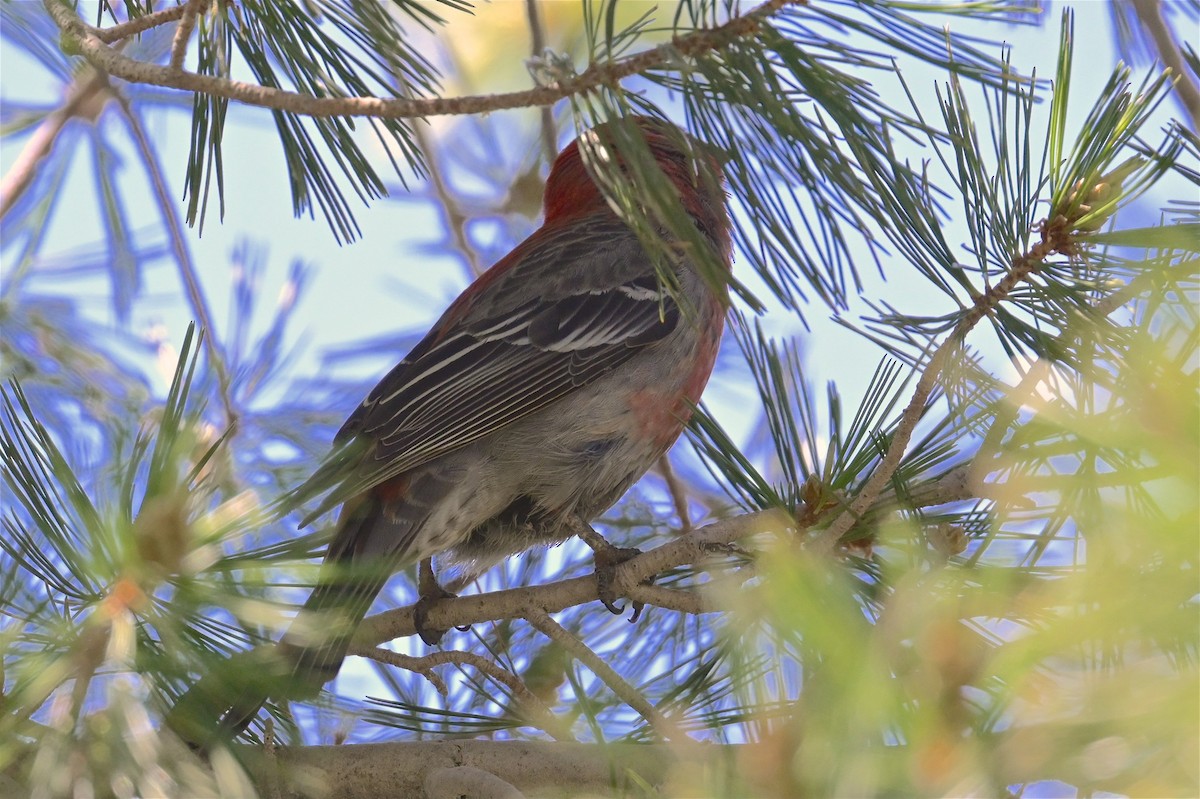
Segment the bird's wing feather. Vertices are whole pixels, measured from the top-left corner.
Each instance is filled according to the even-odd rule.
[[[658,283],[652,266],[629,229],[613,218],[603,218],[561,233],[543,228],[512,254],[521,260],[497,276],[469,302],[456,301],[424,340],[372,390],[339,432],[339,439],[369,445],[369,452],[349,479],[322,504],[319,513],[344,499],[496,431],[572,393],[626,361],[642,347],[666,337],[679,321],[679,308]],[[541,298],[504,290],[508,280],[543,288]],[[566,265],[611,258],[620,268],[568,269]]]

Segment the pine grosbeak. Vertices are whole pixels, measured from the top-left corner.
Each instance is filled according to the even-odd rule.
[[[279,648],[295,682],[288,695],[314,691],[337,674],[354,630],[390,575],[400,567],[429,559],[464,565],[471,574],[532,547],[562,542],[615,503],[678,438],[712,371],[723,326],[725,297],[704,280],[686,256],[674,259],[675,294],[665,292],[637,235],[618,218],[585,167],[578,139],[559,153],[545,185],[543,225],[466,289],[408,355],[384,377],[344,424],[335,440],[357,444],[342,493],[346,498],[323,568],[328,577],[314,590]],[[611,124],[628,124],[639,133],[697,227],[727,268],[731,259],[730,226],[718,163],[699,145],[689,148],[682,132],[667,123],[636,117],[593,129],[591,142],[609,142]],[[259,709],[263,697],[240,697],[225,714],[224,728],[240,730]],[[422,594],[426,601],[440,595],[430,569],[422,568]],[[698,170],[688,152],[702,154],[705,165]]]

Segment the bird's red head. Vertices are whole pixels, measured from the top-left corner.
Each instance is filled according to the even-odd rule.
[[[730,225],[725,204],[724,180],[719,161],[711,149],[668,122],[644,116],[633,116],[602,124],[582,134],[558,155],[547,179],[544,198],[545,224],[555,224],[581,215],[610,209],[608,203],[585,165],[581,142],[591,155],[604,156],[616,152],[614,125],[626,126],[622,133],[641,136],[657,164],[678,191],[682,205],[724,250],[727,246]]]

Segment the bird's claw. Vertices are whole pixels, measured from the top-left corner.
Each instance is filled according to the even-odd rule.
[[[642,553],[639,549],[610,546],[606,548],[595,549],[594,554],[598,597],[607,610],[615,615],[622,615],[626,606],[616,604],[618,596],[615,590],[615,571],[617,566]],[[633,609],[629,619],[630,623],[637,622],[645,606],[643,602],[633,601],[630,605]]]
[[[645,603],[637,601],[633,601],[631,604],[633,611],[627,621],[632,624],[638,621],[645,607]]]
[[[432,559],[428,558],[419,563],[418,576],[418,591],[419,597],[413,608],[413,621],[416,632],[426,644],[432,646],[437,645],[448,630],[432,628],[427,623],[428,614],[437,603],[445,599],[456,598],[457,595],[443,588],[438,581],[434,572]],[[455,626],[455,630],[464,631],[470,630],[470,625]]]
[[[441,601],[445,599],[455,598],[457,595],[446,590],[435,584],[434,589],[429,589],[426,585],[413,608],[413,621],[416,632],[427,645],[433,646],[437,645],[448,630],[430,627],[427,622],[429,612]],[[461,626],[455,629],[463,630]]]

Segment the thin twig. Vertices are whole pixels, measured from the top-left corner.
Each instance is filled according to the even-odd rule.
[[[543,156],[547,163],[553,163],[557,150],[556,133],[552,109],[548,106],[543,106],[540,110],[541,143],[543,152]],[[546,49],[545,38],[538,9],[538,0],[526,0],[526,8],[528,24],[530,30],[532,55],[534,59],[542,57]]]
[[[91,109],[98,94],[110,91],[107,75],[98,71],[90,69],[75,78],[68,90],[66,99],[62,105],[47,115],[26,143],[0,182],[0,219],[7,214],[33,182],[40,164],[51,152],[59,136],[70,120],[82,114],[85,109]]]
[[[983,478],[989,473],[1000,452],[1000,445],[1004,435],[1016,419],[1021,407],[1050,374],[1054,362],[1042,355],[1029,368],[1018,384],[1009,390],[1006,397],[1006,408],[996,414],[977,452],[967,482],[978,488],[983,488]],[[1154,273],[1142,272],[1124,285],[1098,300],[1090,309],[1089,316],[1098,319],[1106,318],[1131,301],[1154,281]]]
[[[680,522],[680,532],[685,534],[693,530],[690,514],[687,489],[676,475],[668,455],[664,454],[657,463],[657,470],[663,478],[672,499],[673,505]]]
[[[1175,77],[1174,90],[1178,99],[1190,117],[1193,131],[1200,131],[1200,89],[1194,76],[1186,65],[1172,31],[1162,15],[1162,2],[1158,0],[1131,0],[1140,21],[1153,40],[1160,60],[1170,69]]]
[[[169,60],[169,67],[173,70],[182,70],[189,42],[196,23],[199,10],[205,0],[186,0],[183,13],[180,19],[172,42]]]
[[[654,549],[646,551],[614,567],[613,588],[619,595],[630,596],[637,586],[654,575],[688,564],[699,566],[714,553],[726,550],[733,542],[765,531],[781,531],[795,526],[793,520],[781,511],[771,510],[744,514],[707,525]],[[503,619],[521,617],[527,607],[538,607],[551,613],[598,600],[597,581],[591,574],[543,585],[502,590],[481,594],[470,594],[441,600],[429,610],[426,622],[431,628],[442,629]],[[365,620],[356,636],[357,644],[373,644],[416,634],[412,605],[380,613]],[[703,612],[709,612],[712,607],[702,606]]]
[[[211,313],[202,289],[172,197],[168,193],[165,180],[157,156],[127,98],[118,95],[118,104],[134,138],[151,179],[159,208],[163,214],[182,281],[198,322],[206,332],[204,343],[209,361],[216,375],[228,429],[237,427],[238,413],[232,397],[231,377],[217,341]]]
[[[520,708],[528,721],[557,740],[567,741],[574,740],[564,724],[540,698],[529,689],[519,677],[496,663],[476,653],[451,650],[436,652],[420,657],[411,656],[371,646],[352,645],[347,654],[363,657],[420,674],[431,681],[440,694],[447,694],[445,682],[431,670],[439,666],[450,664],[471,666],[509,689],[520,704]]]
[[[616,82],[636,74],[677,62],[682,57],[694,57],[721,48],[734,39],[755,35],[762,20],[790,5],[803,4],[808,0],[771,0],[714,28],[700,29],[674,38],[671,43],[616,60],[591,65],[580,74],[551,84],[505,94],[440,98],[317,97],[221,77],[197,74],[132,59],[108,47],[100,35],[101,31],[83,22],[71,8],[57,0],[43,0],[45,7],[71,46],[98,68],[127,81],[207,94],[261,107],[315,117],[368,116],[382,118],[406,118],[487,113],[498,110],[551,105],[561,99]]]
[[[1042,238],[1030,251],[1015,258],[1009,272],[990,290],[978,296],[970,310],[962,317],[945,340],[933,353],[921,374],[910,401],[903,412],[887,451],[861,491],[822,533],[809,542],[809,548],[818,551],[830,551],[875,503],[899,466],[916,427],[924,413],[928,401],[947,363],[968,332],[1010,294],[1013,289],[1032,274],[1051,253],[1068,250],[1071,243],[1067,231],[1043,225]]]
[[[477,278],[484,270],[477,253],[471,244],[466,233],[468,218],[462,211],[455,196],[445,181],[434,145],[427,133],[424,122],[419,122],[411,127],[419,149],[425,154],[425,165],[444,217],[445,227],[449,232],[453,248],[462,255],[470,272],[469,279]]]
[[[613,546],[589,525],[581,520],[575,520],[578,522],[572,532],[594,551],[598,552],[609,549]]]
[[[186,5],[176,5],[105,28],[91,28],[91,32],[104,43],[110,44],[135,35],[145,31],[180,19],[185,13]]]
[[[615,695],[645,719],[658,734],[667,740],[681,740],[686,738],[682,731],[656,708],[639,692],[593,651],[579,638],[553,620],[545,611],[538,608],[528,608],[523,615],[529,623],[580,661],[613,691]]]
[[[1001,454],[1000,449],[1004,437],[1015,421],[1022,407],[1052,373],[1053,361],[1043,355],[1033,363],[1015,386],[1011,387],[1006,394],[1004,407],[998,410],[970,466],[966,479],[968,486],[976,488],[982,496],[988,493],[984,478],[995,470]],[[1153,272],[1142,272],[1123,286],[1098,300],[1092,307],[1089,315],[1098,319],[1107,317],[1131,301],[1154,280]],[[1019,494],[1014,491],[1014,481],[1010,479],[1004,483],[1004,491],[996,492],[996,496],[1011,504]],[[978,563],[996,532],[990,531],[982,546],[977,547],[968,559],[969,564]],[[1042,489],[1047,478],[1044,474],[1039,478]]]

